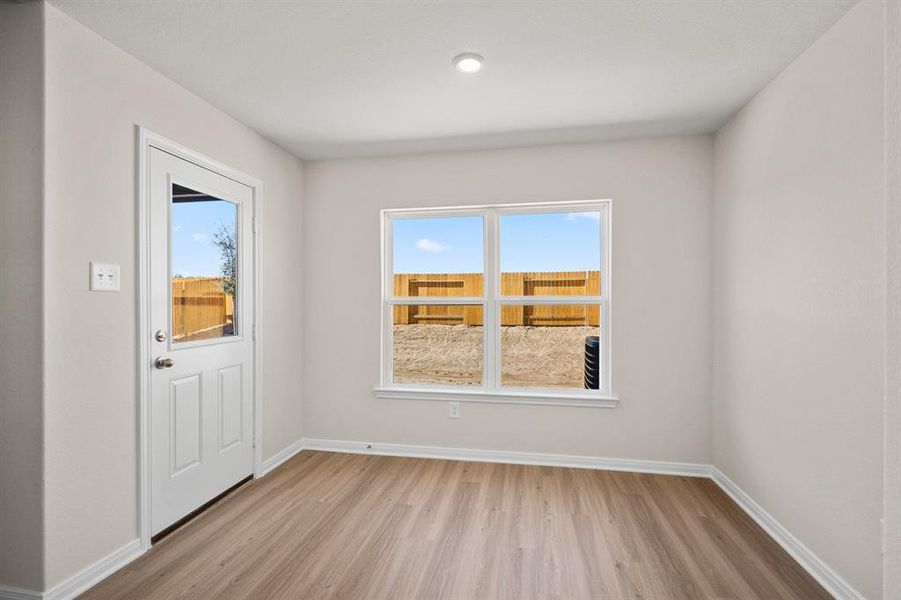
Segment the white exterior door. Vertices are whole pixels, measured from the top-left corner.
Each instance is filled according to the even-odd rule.
[[[252,188],[156,148],[151,148],[149,176],[150,226],[149,242],[150,272],[149,324],[151,373],[150,398],[151,535],[156,534],[248,476],[253,472],[253,274]]]

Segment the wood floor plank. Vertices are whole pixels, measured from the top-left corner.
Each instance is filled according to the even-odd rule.
[[[148,553],[82,595],[81,600],[290,600],[532,600],[829,599],[829,595],[713,483],[706,479],[579,469],[371,456],[303,451],[264,478],[246,484],[154,546]]]

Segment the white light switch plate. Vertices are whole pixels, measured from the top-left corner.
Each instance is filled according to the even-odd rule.
[[[90,266],[90,291],[97,291],[116,292],[120,291],[120,266],[115,264],[100,263],[91,261]]]
[[[449,404],[449,418],[454,419],[460,419],[460,402],[456,401],[450,401]]]

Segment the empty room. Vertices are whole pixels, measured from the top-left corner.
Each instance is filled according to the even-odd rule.
[[[0,0],[0,600],[797,600],[901,600],[901,0]]]

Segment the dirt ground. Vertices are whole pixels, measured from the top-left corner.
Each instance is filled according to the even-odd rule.
[[[399,383],[445,383],[477,385],[481,383],[483,353],[482,326],[421,324],[423,325],[394,325],[394,380]],[[556,327],[510,326],[501,329],[501,363],[502,385],[583,388],[584,342],[588,335],[597,335],[599,329],[590,326]]]
[[[220,326],[214,327],[182,336],[175,339],[176,342],[184,342],[218,338],[234,335],[234,324],[226,324]]]

